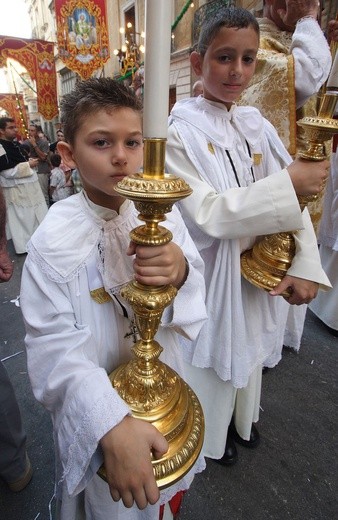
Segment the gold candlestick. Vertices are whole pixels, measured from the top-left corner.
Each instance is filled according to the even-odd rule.
[[[284,277],[291,265],[295,252],[295,244],[292,230],[289,231],[266,236],[251,249],[243,253],[241,257],[241,268],[242,276],[254,285],[265,290],[269,291],[276,287]],[[309,144],[309,148],[300,154],[301,158],[311,161],[321,161],[327,157],[325,149],[325,141],[329,140],[334,134],[338,132],[338,121],[332,117],[338,100],[338,92],[334,91],[328,91],[324,96],[317,117],[305,117],[296,123],[304,128]],[[299,196],[298,199],[302,210],[310,202],[316,199],[317,196]],[[281,295],[288,297],[289,293],[286,291]]]
[[[177,292],[175,288],[169,285],[158,287],[144,285],[132,280],[121,292],[121,296],[126,299],[133,309],[140,338],[133,347],[134,358],[128,363],[122,365],[112,372],[109,377],[113,386],[129,406],[134,417],[150,422],[164,435],[170,445],[167,453],[160,459],[152,461],[155,478],[160,489],[173,484],[185,475],[194,464],[202,448],[204,433],[204,421],[202,409],[195,394],[176,372],[158,359],[163,349],[154,338],[159,326],[163,311],[173,300]],[[173,203],[188,196],[192,191],[185,181],[172,175],[164,174],[164,163],[166,139],[145,139],[144,162],[144,172],[127,177],[117,184],[116,191],[134,202],[139,213],[139,218],[146,223],[130,231],[130,237],[136,244],[152,246],[164,245],[172,240],[172,233],[158,224],[166,219],[165,214],[171,211]],[[106,479],[104,465],[99,470],[99,476]]]

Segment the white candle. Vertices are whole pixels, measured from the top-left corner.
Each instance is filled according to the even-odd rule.
[[[338,52],[336,52],[329,77],[327,81],[327,88],[333,88],[338,89]]]
[[[169,93],[170,55],[171,43],[171,10],[172,2],[169,0],[146,0],[146,20],[144,80],[144,99],[143,128],[144,138],[167,138]]]

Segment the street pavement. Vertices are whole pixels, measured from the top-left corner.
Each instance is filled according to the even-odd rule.
[[[264,374],[260,421],[258,425],[261,436],[261,445],[253,451],[238,445],[239,460],[234,466],[225,468],[208,459],[206,471],[196,477],[190,490],[186,495],[179,520],[338,520],[337,459],[337,373],[338,339],[308,310],[301,350],[298,354],[288,349],[284,349],[283,358],[278,366]],[[0,481],[0,520],[51,520],[53,509],[54,477],[54,456],[51,421],[48,413],[35,400],[31,390],[27,372],[24,342],[24,329],[18,300],[22,265],[26,255],[15,255],[10,241],[9,246],[15,269],[13,277],[9,282],[0,284],[0,359],[8,358],[4,363],[15,388],[27,436],[27,448],[34,470],[33,480],[21,493],[12,493],[4,482]]]

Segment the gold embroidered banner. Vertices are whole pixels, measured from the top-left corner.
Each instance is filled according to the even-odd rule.
[[[57,25],[57,38],[59,58],[65,63],[68,68],[79,74],[82,79],[88,79],[94,71],[102,67],[109,57],[109,47],[107,25],[105,0],[55,0],[55,6]]]
[[[56,75],[54,59],[54,43],[41,40],[36,40],[17,38],[4,36],[0,36],[0,67],[5,67],[7,58],[11,58],[16,60],[26,68],[32,79],[36,81],[38,111],[46,120],[50,120],[58,115],[56,79]]]
[[[4,109],[8,114],[8,116],[14,119],[16,125],[18,129],[18,139],[23,140],[27,138],[27,114],[25,109],[23,96],[20,94],[4,93],[0,93],[0,107]]]

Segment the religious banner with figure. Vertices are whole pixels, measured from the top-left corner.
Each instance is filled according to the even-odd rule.
[[[7,112],[8,116],[13,119],[18,130],[18,134],[17,136],[19,140],[23,140],[27,138],[28,134],[27,115],[22,94],[4,93],[0,93],[0,107]]]
[[[57,28],[58,55],[68,68],[79,74],[82,79],[88,79],[92,75],[94,71],[102,67],[109,57],[109,50],[105,0],[55,0],[55,5]]]
[[[8,57],[17,60],[28,72],[31,78],[36,81],[37,99],[38,111],[46,120],[50,120],[58,115],[56,77],[56,73],[54,59],[54,43],[42,40],[27,39],[4,36],[0,36],[0,67],[6,67]]]

